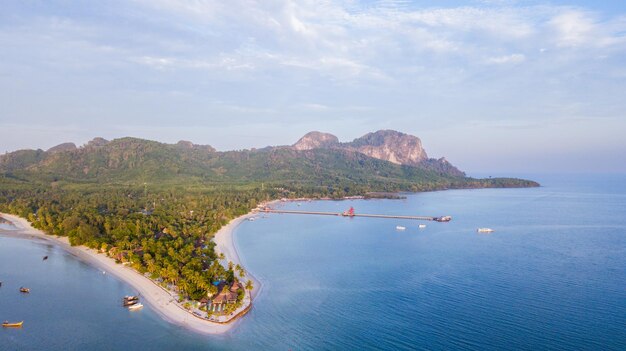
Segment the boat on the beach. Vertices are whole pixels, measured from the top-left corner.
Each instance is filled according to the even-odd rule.
[[[23,293],[29,293],[30,291],[30,289],[25,287],[20,287],[19,291]]]
[[[142,308],[143,308],[143,304],[139,303],[137,304],[135,304],[128,307],[129,310],[138,310]]]
[[[13,323],[7,322],[9,321],[4,321],[2,324],[3,327],[8,328],[21,328],[23,324],[23,321]]]
[[[406,227],[402,226],[396,226],[396,230],[400,230],[401,231],[406,230]]]
[[[494,230],[490,228],[479,228],[478,227],[477,232],[482,233],[489,233],[494,232]]]
[[[425,228],[426,228],[426,224],[419,224],[418,228],[422,229]]]

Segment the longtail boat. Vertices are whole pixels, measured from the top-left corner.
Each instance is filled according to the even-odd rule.
[[[30,291],[30,289],[29,288],[21,287],[20,287],[19,291],[23,293],[29,293]]]
[[[5,321],[2,323],[2,327],[9,328],[18,328],[22,327],[23,323],[23,321],[18,322],[14,323],[11,323],[7,321]]]
[[[139,303],[128,307],[128,309],[132,311],[141,309],[142,307],[143,309],[143,304]]]
[[[125,296],[123,299],[123,306],[126,307],[134,305],[138,303],[139,301],[139,297],[137,296]]]

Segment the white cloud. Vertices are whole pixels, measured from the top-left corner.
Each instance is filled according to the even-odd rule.
[[[515,64],[523,62],[527,59],[526,58],[523,54],[510,54],[512,55],[507,55],[501,56],[491,57],[486,60],[487,63],[492,64]]]
[[[196,16],[205,20],[212,19],[221,12],[225,10],[220,1],[204,0],[181,1],[173,0],[134,0],[137,2],[145,6],[154,7],[165,11]]]
[[[157,69],[162,69],[166,68],[170,66],[174,63],[175,59],[161,57],[141,56],[143,57],[131,58],[131,61]]]
[[[551,28],[555,31],[556,35],[555,39],[557,47],[574,48],[586,47],[599,48],[605,48],[622,46],[622,50],[626,49],[626,17],[622,16],[618,16],[604,21],[598,19],[598,15],[592,12],[576,9],[574,10],[565,10],[555,15],[548,23]]]
[[[181,59],[170,57],[153,57],[149,56],[135,57],[130,58],[130,61],[156,69],[160,70],[169,69],[190,69],[213,70],[227,70],[231,71],[238,70],[251,70],[255,68],[252,63],[242,62],[237,58],[224,55],[220,57],[208,60],[198,59]]]
[[[594,21],[585,13],[581,11],[569,11],[558,15],[551,20],[550,24],[554,27],[558,34],[557,41],[557,46],[578,46],[586,43],[594,38],[593,32],[596,31]]]
[[[529,21],[524,12],[517,9],[503,8],[502,9],[461,7],[462,8],[442,9],[435,9],[410,12],[403,16],[408,20],[447,30],[472,31],[479,31],[496,37],[517,38],[527,37],[533,33],[533,23]]]

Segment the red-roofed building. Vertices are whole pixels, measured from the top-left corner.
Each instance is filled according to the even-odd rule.
[[[237,302],[239,294],[239,290],[243,290],[243,286],[236,280],[230,287],[226,282],[220,282],[218,286],[218,292],[210,301],[207,305],[207,310],[215,312],[223,312],[227,304],[233,304]]]

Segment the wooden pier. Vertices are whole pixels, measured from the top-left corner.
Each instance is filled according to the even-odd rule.
[[[268,213],[290,214],[313,215],[338,216],[347,217],[358,217],[381,218],[395,219],[416,220],[432,221],[443,222],[447,222],[451,220],[451,216],[442,216],[438,217],[426,216],[416,216],[396,215],[366,214],[354,213],[354,210],[352,208],[345,212],[321,212],[307,211],[285,210],[278,210],[266,208],[264,209],[260,209],[259,212]]]

